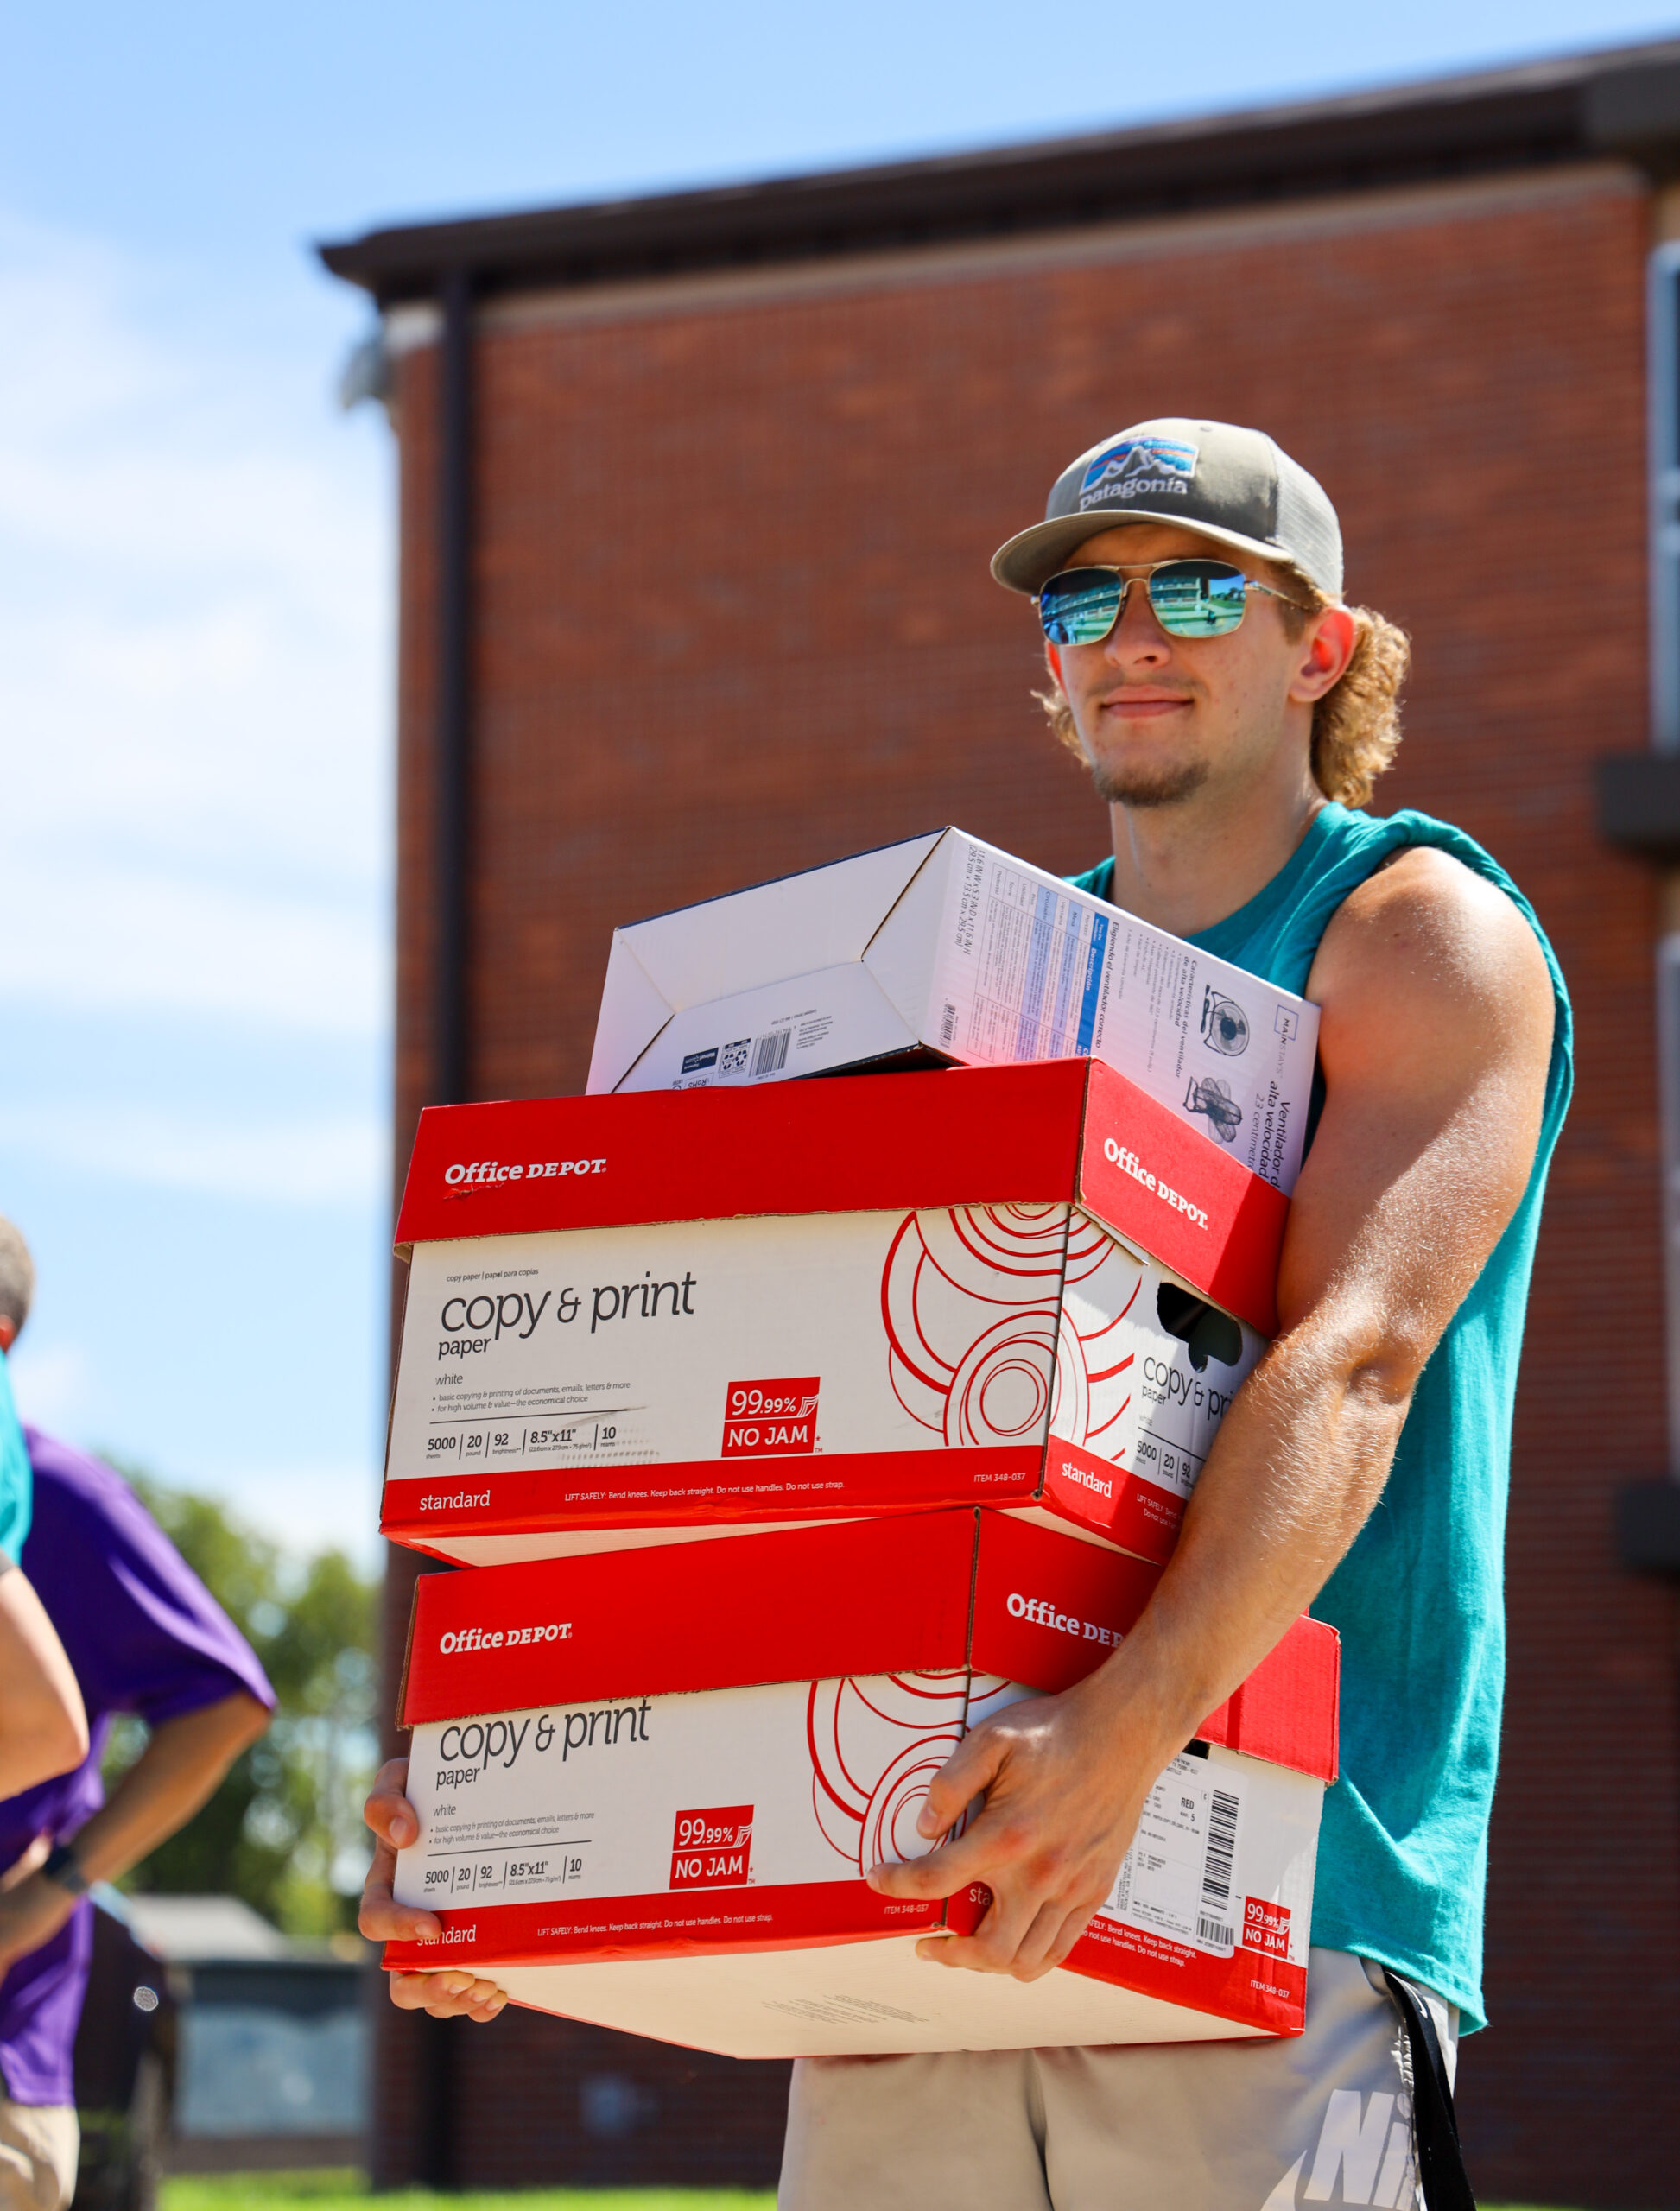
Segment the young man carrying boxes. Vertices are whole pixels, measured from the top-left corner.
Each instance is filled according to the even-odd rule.
[[[1245,2211],[1332,2199],[1408,2207],[1416,2186],[1404,2149],[1418,2062],[1405,2063],[1387,1970],[1422,1986],[1437,2032],[1480,2024],[1480,1909],[1503,1664],[1499,1563],[1512,1397],[1544,1172],[1568,1099],[1570,1025],[1561,979],[1530,909],[1494,863],[1462,833],[1411,812],[1378,820],[1358,813],[1393,752],[1404,641],[1379,618],[1343,605],[1340,529],[1322,489],[1260,434],[1176,418],[1139,425],[1081,456],[1052,487],[1047,517],[1002,548],[993,573],[1038,602],[1057,731],[1087,762],[1111,810],[1114,850],[1084,887],[1318,1004],[1323,1106],[1295,1194],[1279,1271],[1279,1334],[1224,1420],[1155,1596],[1119,1650],[1073,1688],[985,1720],[933,1781],[920,1834],[950,1834],[978,1793],[984,1809],[943,1851],[871,1875],[883,1896],[914,1903],[985,1884],[994,1900],[974,1934],[929,1939],[929,1967],[1041,1978],[1067,1955],[1111,1886],[1156,1777],[1309,1605],[1343,1637],[1341,1778],[1325,1800],[1304,2034],[1271,2043],[813,2059],[796,2073],[783,2200],[801,2211],[965,2201],[982,2211],[1087,2211],[1132,2198]],[[380,1838],[363,1924],[375,1936],[434,1933],[429,1916],[390,1902],[392,1852],[415,1828],[390,1769],[368,1812]],[[484,2018],[498,2006],[493,1986],[447,1970],[394,1981],[398,2003]]]

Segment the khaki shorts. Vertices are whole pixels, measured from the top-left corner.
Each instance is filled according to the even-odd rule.
[[[0,2096],[0,2211],[64,2211],[73,2196],[79,2155],[79,2126],[75,2110],[70,2106],[19,2105]]]
[[[804,2060],[795,2068],[778,2206],[782,2211],[1303,2211],[1315,2204],[1380,2207],[1380,2211],[1411,2211],[1417,2196],[1409,2056],[1399,2014],[1377,1967],[1345,1952],[1310,1951],[1306,2027],[1302,2037],[1178,2044]],[[1450,2071],[1455,2058],[1457,2011],[1431,1996],[1430,2005]]]

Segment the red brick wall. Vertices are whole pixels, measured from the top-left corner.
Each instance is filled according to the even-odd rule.
[[[1377,801],[1445,814],[1485,841],[1530,891],[1573,983],[1580,1025],[1580,1090],[1553,1176],[1518,1408],[1510,1540],[1511,1694],[1493,1854],[1487,1974],[1493,2030],[1465,2049],[1462,2105],[1479,2185],[1487,2196],[1611,2206],[1674,2201],[1680,2125],[1668,2040],[1680,2000],[1675,1598],[1616,1566],[1610,1503],[1620,1481],[1663,1465],[1664,1404],[1648,874],[1597,840],[1588,776],[1595,755],[1645,743],[1642,268],[1650,209],[1632,184],[1582,172],[1578,188],[1427,206],[1368,225],[1193,228],[1152,256],[755,300],[578,322],[491,323],[479,345],[475,1089],[485,1097],[580,1089],[612,924],[949,820],[1062,871],[1101,855],[1103,814],[1039,725],[1031,614],[990,583],[985,562],[1075,452],[1127,421],[1169,411],[1263,424],[1327,483],[1347,529],[1350,589],[1411,630],[1418,656],[1403,759]],[[403,460],[399,1142],[425,1092],[434,358],[408,356],[398,390]],[[508,2020],[465,2037],[479,2112],[457,2131],[463,2181],[593,2175],[567,2113],[580,2030]],[[704,2133],[739,2130],[742,2172],[764,2168],[765,2089],[736,2118],[706,2092]]]

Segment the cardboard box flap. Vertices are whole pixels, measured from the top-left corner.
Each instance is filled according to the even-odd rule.
[[[671,1004],[647,973],[623,932],[615,932],[610,950],[600,1015],[594,1038],[587,1086],[590,1091],[610,1091],[661,1033],[671,1017]]]
[[[1220,1730],[1207,1738],[1251,1756],[1315,1775],[1328,1783],[1336,1781],[1339,1769],[1338,1722],[1341,1639],[1336,1629],[1303,1615],[1209,1723]]]
[[[857,1061],[865,1062],[918,1047],[917,1033],[865,965],[853,960],[818,974],[776,982],[672,1012],[630,1065],[609,1085],[599,1080],[592,1062],[591,1091],[610,1086],[628,1093],[682,1089],[724,1066],[796,1075],[811,1044],[825,1039],[834,1023],[842,1024],[853,1040]]]
[[[910,1025],[915,1025],[929,1005],[938,956],[941,920],[948,893],[947,870],[933,863],[937,842],[888,913],[884,913],[863,955],[864,964]]]
[[[1277,1334],[1276,1280],[1290,1200],[1208,1141],[1106,1064],[1092,1061],[1081,1149],[1078,1199],[1085,1209],[1125,1240],[1136,1244],[1224,1310],[1236,1315],[1268,1339]]]
[[[632,948],[643,972],[675,1011],[715,998],[719,976],[726,975],[735,993],[861,958],[878,926],[944,833],[942,830],[756,885],[710,901],[629,925],[614,934]]]
[[[405,1726],[530,1707],[859,1675],[955,1670],[966,1667],[976,1515],[964,1510],[753,1536],[423,1575],[416,1581],[399,1724]]]

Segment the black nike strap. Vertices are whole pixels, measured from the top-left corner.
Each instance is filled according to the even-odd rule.
[[[1385,1967],[1385,1980],[1403,2018],[1411,2056],[1414,2131],[1419,2176],[1426,2211],[1476,2211],[1475,2201],[1465,2168],[1456,2122],[1453,2095],[1435,2022],[1420,1989]]]

